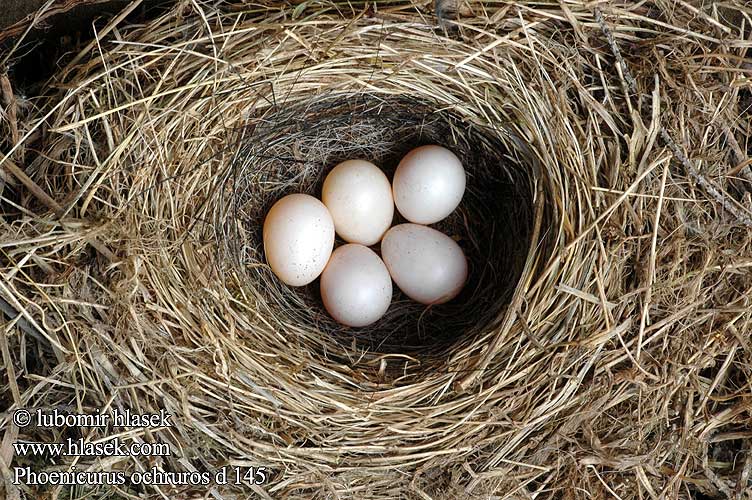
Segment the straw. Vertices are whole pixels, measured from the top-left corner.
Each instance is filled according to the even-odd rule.
[[[684,2],[599,3],[483,2],[306,2],[287,7],[268,2],[185,2],[141,20],[123,15],[66,60],[31,106],[16,109],[13,126],[3,113],[0,127],[21,137],[1,146],[2,168],[24,181],[4,184],[0,245],[3,310],[10,317],[2,353],[9,412],[0,415],[4,433],[14,432],[9,417],[15,407],[60,407],[76,412],[121,408],[174,414],[174,428],[138,433],[132,439],[169,441],[174,455],[158,460],[164,471],[214,470],[225,465],[270,467],[271,480],[254,490],[240,485],[93,487],[71,489],[71,499],[112,493],[127,498],[239,498],[254,491],[272,498],[746,498],[752,466],[750,379],[752,372],[752,231],[748,225],[751,183],[741,173],[749,151],[749,7],[740,1],[707,8]],[[295,289],[281,284],[265,264],[260,232],[271,203],[291,192],[318,194],[325,174],[341,159],[369,158],[391,175],[401,155],[413,147],[433,142],[455,150],[468,170],[468,189],[459,210],[437,227],[459,241],[470,261],[470,281],[457,301],[428,309],[396,293],[388,315],[370,328],[348,329],[333,322],[321,305],[316,285]],[[134,471],[152,467],[149,457],[118,457],[105,461],[78,458],[77,468]],[[62,430],[21,428],[23,440],[60,441]],[[33,486],[13,486],[30,499],[42,494]],[[35,469],[70,466],[38,459]],[[9,467],[32,459],[1,456]],[[90,430],[89,439],[106,437],[106,430]]]

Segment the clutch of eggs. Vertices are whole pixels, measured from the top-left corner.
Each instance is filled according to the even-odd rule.
[[[434,144],[413,149],[400,161],[391,184],[382,170],[372,163],[361,159],[347,160],[334,167],[324,181],[321,201],[307,194],[287,195],[273,205],[264,222],[263,237],[266,259],[272,271],[281,281],[291,286],[308,285],[321,275],[320,290],[325,308],[334,319],[343,325],[361,327],[372,324],[386,313],[392,298],[392,280],[411,299],[424,304],[442,304],[457,296],[467,280],[468,268],[464,253],[454,240],[439,231],[426,226],[444,219],[456,209],[463,196],[466,183],[465,172],[460,160],[448,149]],[[409,222],[392,227],[395,205],[399,213]],[[348,243],[333,251],[335,233]],[[381,257],[368,247],[381,242]]]

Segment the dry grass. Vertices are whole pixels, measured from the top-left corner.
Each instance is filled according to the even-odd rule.
[[[427,2],[311,2],[289,7],[226,1],[218,8],[192,0],[155,19],[132,25],[120,18],[46,84],[47,91],[12,116],[4,110],[2,126],[15,133],[0,158],[20,164],[29,178],[3,185],[0,304],[11,317],[1,338],[6,407],[61,407],[80,412],[117,408],[175,413],[175,428],[137,433],[131,439],[169,441],[174,456],[163,460],[119,457],[103,461],[77,461],[78,468],[136,470],[158,465],[167,470],[213,469],[226,464],[269,466],[275,473],[269,485],[252,490],[262,498],[737,498],[750,498],[752,462],[752,260],[750,138],[752,10],[740,1],[702,7],[695,2],[661,1],[633,3],[457,2],[439,9],[459,17],[438,22]],[[443,139],[464,157],[472,177],[463,210],[444,227],[464,244],[473,264],[473,284],[455,305],[426,312],[398,298],[386,319],[369,331],[342,331],[323,314],[314,290],[289,290],[272,279],[259,251],[259,220],[270,202],[290,190],[316,191],[327,168],[352,153],[374,156],[388,169],[409,146]],[[116,490],[123,498],[201,498],[207,487]],[[24,461],[8,450],[20,430],[9,424],[10,411],[2,414],[1,473]],[[21,439],[53,441],[61,436],[47,429],[23,429]],[[209,487],[214,498],[241,498],[248,488]],[[6,483],[6,495],[39,495]]]

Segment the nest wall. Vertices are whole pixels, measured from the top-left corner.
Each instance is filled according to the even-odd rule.
[[[177,2],[175,8],[151,20],[116,23],[66,64],[11,124],[20,136],[3,150],[56,204],[52,208],[11,182],[3,190],[2,298],[16,314],[3,335],[8,407],[61,407],[84,413],[103,407],[174,413],[175,427],[133,435],[131,439],[168,441],[175,453],[157,464],[167,470],[212,469],[225,465],[267,465],[275,474],[255,495],[278,498],[577,498],[720,497],[745,495],[752,463],[750,432],[750,293],[752,289],[749,214],[749,65],[742,39],[749,36],[749,7],[732,3],[723,12],[679,9],[671,1],[596,6],[565,4],[470,2],[456,5],[450,17],[436,18],[429,5],[406,2],[266,4]],[[471,285],[455,304],[427,311],[398,297],[384,321],[358,332],[338,328],[323,312],[314,288],[295,290],[279,285],[264,264],[259,231],[264,212],[274,200],[293,190],[316,193],[328,169],[351,155],[371,156],[390,169],[405,150],[428,141],[445,143],[460,153],[470,173],[466,202],[442,228],[461,242],[471,260]],[[181,499],[204,494],[207,488],[156,486],[130,492]],[[151,466],[144,458],[81,462],[78,467],[132,470]],[[49,429],[23,429],[29,440],[58,441],[61,435]],[[248,490],[234,486],[212,486],[214,493],[229,498]],[[11,433],[8,412],[1,425]]]

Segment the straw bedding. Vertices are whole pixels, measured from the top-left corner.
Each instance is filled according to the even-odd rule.
[[[31,177],[22,184],[4,173],[0,297],[9,319],[2,340],[6,407],[59,407],[75,413],[117,408],[174,413],[174,428],[131,434],[133,440],[170,442],[174,455],[164,459],[125,457],[77,462],[78,470],[213,470],[224,465],[266,465],[274,472],[266,486],[157,486],[72,488],[69,497],[142,495],[157,498],[233,498],[246,494],[277,498],[749,498],[752,468],[751,219],[749,38],[752,9],[738,1],[711,8],[676,2],[584,4],[532,2],[347,3],[311,2],[293,4],[184,1],[167,12],[106,25],[26,104],[7,94],[1,126],[10,133],[2,156]],[[455,304],[425,310],[397,295],[388,315],[371,329],[340,329],[323,311],[315,287],[291,290],[277,282],[264,264],[260,235],[263,213],[275,199],[295,190],[317,194],[328,168],[352,155],[373,158],[389,171],[411,146],[439,142],[457,151],[469,169],[468,191],[461,209],[441,227],[461,243],[471,262],[470,284]],[[62,431],[12,427],[6,411],[1,422],[7,439],[59,441]],[[5,483],[6,494],[37,498],[37,491]],[[36,468],[64,469],[69,462],[41,462]],[[87,436],[94,440],[107,434],[94,428]]]

